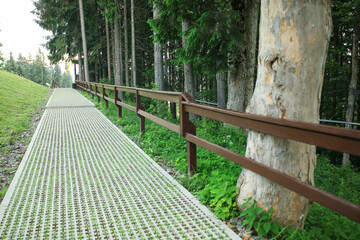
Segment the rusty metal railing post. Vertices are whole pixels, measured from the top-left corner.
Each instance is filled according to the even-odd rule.
[[[122,109],[121,105],[117,104],[117,102],[121,102],[121,99],[119,97],[119,93],[116,86],[115,88],[114,86],[114,96],[115,104],[118,110],[118,117],[121,118],[122,118]]]
[[[140,132],[142,136],[145,132],[145,117],[142,116],[138,114],[139,109],[140,110],[143,110],[144,112],[145,108],[141,105],[141,96],[139,94],[138,90],[136,90],[136,112],[140,119]]]
[[[180,96],[179,100],[180,130],[181,135],[185,137],[186,134],[191,134],[196,136],[196,128],[194,124],[190,121],[190,117],[188,112],[185,111],[183,104],[182,104],[184,100],[183,96]],[[197,171],[197,153],[196,144],[195,144],[191,142],[187,141],[187,154],[188,170],[188,174],[191,175],[195,174]]]

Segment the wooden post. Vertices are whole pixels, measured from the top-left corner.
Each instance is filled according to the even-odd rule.
[[[179,99],[180,125],[180,131],[181,135],[185,137],[186,134],[191,134],[196,136],[196,128],[194,124],[190,121],[189,113],[185,111],[182,103],[184,99],[181,95]],[[187,141],[187,152],[188,170],[188,174],[191,175],[195,174],[197,171],[197,163],[196,144]]]
[[[98,99],[98,103],[100,103],[100,95],[98,90],[98,86],[96,84],[95,86],[95,95],[96,95]]]
[[[89,84],[92,96],[92,99],[94,99],[94,94],[91,83],[89,81]]]
[[[106,108],[107,110],[108,108],[108,101],[105,97],[109,96],[106,94],[106,90],[103,84],[102,86],[102,88],[103,92],[102,90],[103,96],[102,97],[105,102]]]
[[[122,118],[122,108],[120,104],[119,106],[117,102],[121,102],[121,99],[119,97],[119,93],[116,86],[115,88],[114,86],[114,95],[115,105],[117,106],[118,110],[118,117],[121,118]]]
[[[138,92],[138,90],[136,90],[136,112],[137,114],[140,118],[140,131],[142,136],[145,132],[145,117],[142,116],[138,114],[139,109],[140,110],[143,110],[144,112],[145,108],[141,105],[141,97]]]

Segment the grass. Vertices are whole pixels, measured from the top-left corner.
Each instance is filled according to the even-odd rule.
[[[44,101],[48,96],[49,89],[24,78],[17,76],[17,75],[0,70],[0,149],[4,146],[13,144],[16,136],[27,128],[28,128],[31,122],[31,114],[36,112],[40,106],[44,103]]]
[[[236,182],[241,171],[242,167],[199,147],[197,151],[198,161],[198,173],[191,177],[186,176],[187,167],[186,142],[183,137],[146,119],[146,133],[140,137],[139,128],[139,117],[133,112],[123,108],[123,118],[118,118],[116,108],[111,102],[107,110],[102,100],[97,106],[112,122],[119,126],[123,126],[122,131],[134,141],[149,155],[155,159],[162,159],[170,166],[183,173],[177,180],[197,197],[204,204],[211,208],[220,219],[228,219],[233,216],[239,216],[235,203]],[[305,230],[281,228],[281,233],[273,235],[267,235],[268,238],[277,239],[360,239],[360,224],[336,213],[318,204],[314,203],[308,215],[305,225]],[[360,205],[360,173],[351,166],[343,168],[332,165],[327,157],[318,156],[318,163],[315,170],[315,183],[317,187]],[[202,119],[197,122],[197,135],[207,140],[243,155],[246,147],[246,136],[230,127],[225,127],[220,123],[210,120]],[[175,122],[170,118],[170,114],[165,112],[161,118]],[[149,109],[156,112],[155,103]],[[91,98],[88,94],[84,93],[84,96]]]

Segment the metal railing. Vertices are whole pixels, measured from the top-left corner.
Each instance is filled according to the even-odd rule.
[[[283,138],[289,139],[325,148],[348,153],[354,155],[360,156],[360,132],[358,131],[323,125],[292,121],[250,114],[199,104],[194,101],[188,93],[160,91],[129,87],[119,86],[77,81],[77,87],[92,94],[92,97],[97,96],[99,103],[101,98],[105,101],[107,108],[109,101],[115,104],[118,109],[118,116],[122,118],[122,106],[136,113],[140,119],[140,129],[141,133],[145,133],[145,118],[146,118],[182,135],[187,142],[187,149],[188,171],[191,175],[196,172],[196,145],[200,146],[214,153],[224,157],[258,174],[303,196],[341,214],[357,222],[360,222],[360,206],[329,193],[265,165],[231,151],[213,143],[196,136],[196,128],[189,118],[190,113],[205,117],[222,122]],[[144,108],[141,104],[141,97],[145,97],[178,103],[179,105],[180,126],[169,122],[146,112]],[[136,94],[136,105],[135,107],[122,102],[119,97],[119,91]],[[105,91],[114,90],[114,99],[110,98]]]
[[[343,125],[347,124],[356,126],[360,126],[360,123],[351,122],[341,121],[335,120],[319,119],[320,122],[332,123],[341,124],[345,124]]]

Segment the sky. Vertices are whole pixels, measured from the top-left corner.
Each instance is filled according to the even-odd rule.
[[[41,45],[46,43],[45,36],[50,36],[51,32],[43,30],[34,20],[36,16],[30,12],[36,8],[33,4],[33,0],[1,0],[0,11],[0,42],[3,45],[0,49],[6,59],[9,59],[10,53],[12,51],[14,59],[17,59],[20,52],[24,57],[28,57],[30,53],[34,57],[41,47],[41,51],[47,56],[49,52],[43,47]]]

